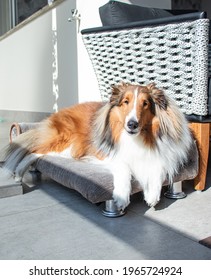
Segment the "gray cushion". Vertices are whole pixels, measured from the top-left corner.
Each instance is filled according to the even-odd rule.
[[[166,17],[173,16],[170,12],[160,9],[156,8],[149,8],[136,5],[133,5],[120,2],[116,1],[109,1],[108,3],[99,8],[99,12],[102,23],[104,26],[108,26],[119,25],[132,22],[146,20],[162,18]]]

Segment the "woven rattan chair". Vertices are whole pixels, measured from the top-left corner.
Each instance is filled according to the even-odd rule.
[[[97,78],[100,92],[103,100],[108,100],[111,86],[122,81],[135,83],[146,84],[150,82],[155,82],[157,86],[164,89],[167,94],[174,98],[190,122],[190,126],[197,140],[200,157],[199,164],[199,172],[194,181],[194,188],[202,191],[205,187],[209,149],[211,112],[211,97],[211,87],[209,87],[211,73],[210,60],[211,52],[209,42],[209,21],[206,17],[206,13],[202,12],[196,12],[183,15],[172,16],[159,19],[137,21],[132,23],[116,24],[113,26],[106,26],[82,30],[82,37],[95,71]]]

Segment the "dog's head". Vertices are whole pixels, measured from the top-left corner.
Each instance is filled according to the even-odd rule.
[[[122,83],[121,85],[113,87],[111,96],[110,101],[112,108],[111,115],[114,122],[118,120],[118,121],[122,123],[122,128],[126,130],[128,134],[132,135],[147,134],[149,138],[151,134],[156,135],[159,131],[159,121],[156,116],[156,111],[167,110],[168,101],[163,91],[157,88],[154,83],[144,86]]]

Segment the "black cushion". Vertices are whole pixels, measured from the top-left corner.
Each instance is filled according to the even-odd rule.
[[[162,18],[172,16],[172,14],[168,11],[156,8],[151,8],[143,7],[135,5],[128,4],[116,1],[109,1],[108,3],[99,8],[99,12],[101,20],[103,26],[118,25],[132,22],[145,20]]]
[[[99,8],[99,12],[101,20],[103,26],[110,26],[119,25],[132,22],[145,20],[156,19],[178,15],[196,12],[197,11],[191,10],[172,10],[171,12],[166,10],[155,8],[151,8],[139,6],[138,5],[128,4],[116,1],[109,1],[108,3]],[[211,28],[209,28],[209,40],[211,43]]]

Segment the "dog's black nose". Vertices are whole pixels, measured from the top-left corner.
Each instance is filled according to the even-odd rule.
[[[135,120],[129,120],[127,124],[127,125],[130,130],[134,130],[138,128],[138,122]]]

